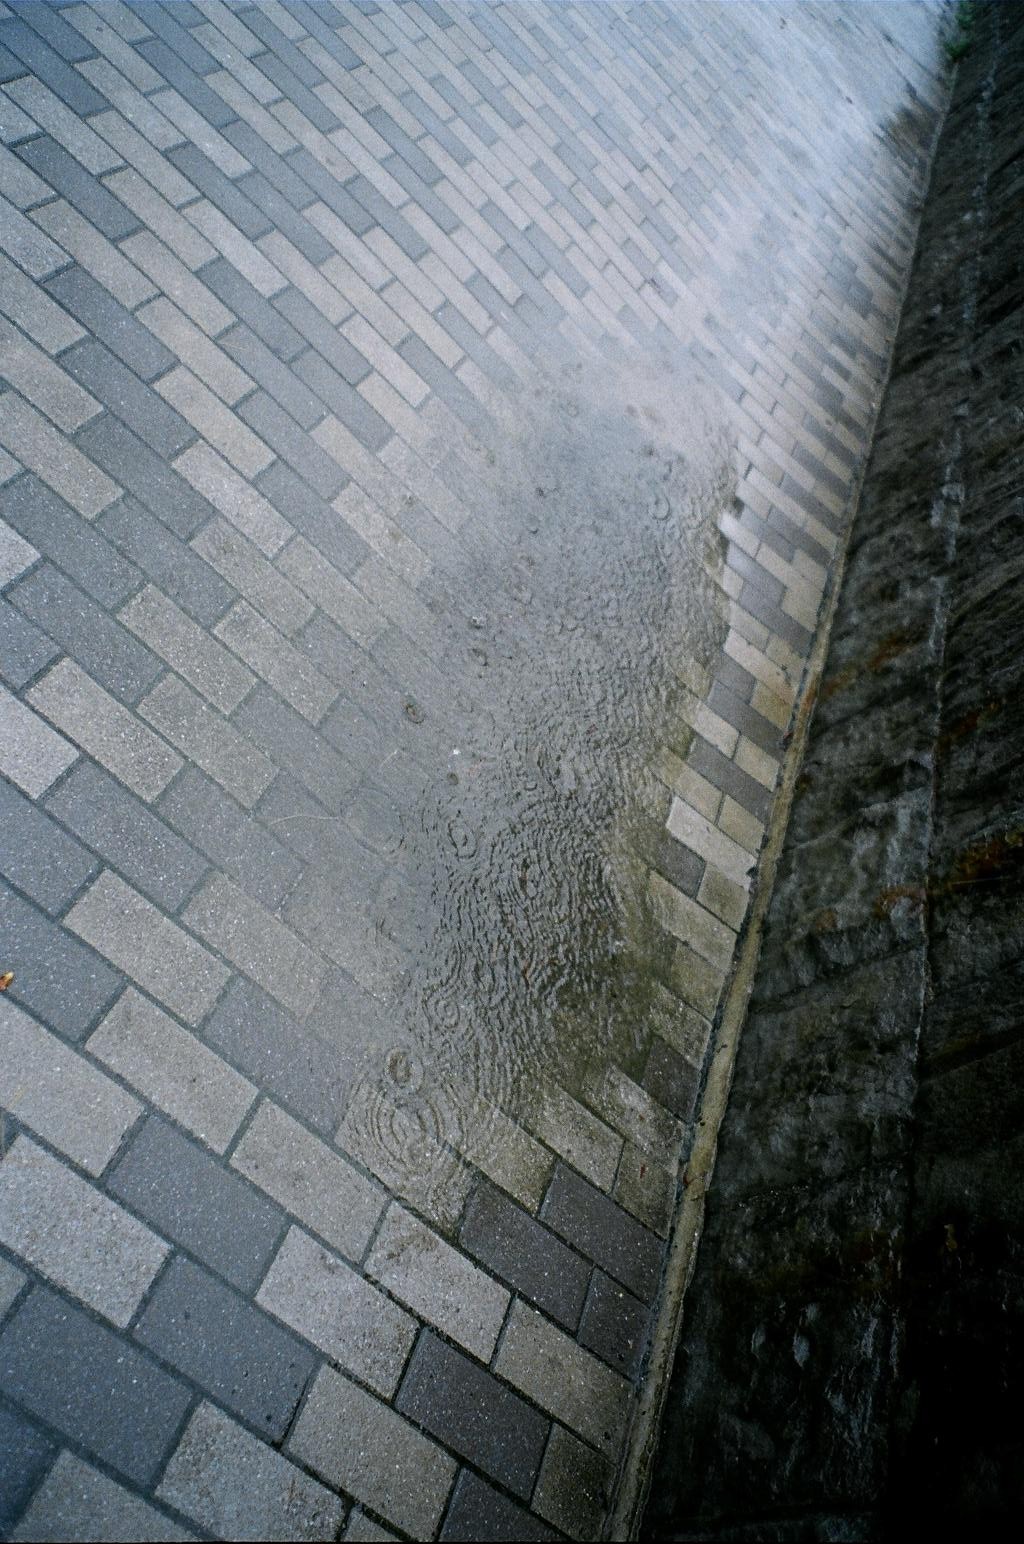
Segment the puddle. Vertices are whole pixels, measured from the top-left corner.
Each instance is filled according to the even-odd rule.
[[[487,496],[464,540],[482,554],[452,580],[473,609],[450,632],[448,723],[457,726],[417,801],[403,809],[388,903],[379,924],[385,947],[405,950],[411,963],[388,1012],[395,1043],[367,1069],[352,1098],[344,1141],[395,1187],[444,1217],[459,1189],[460,1164],[452,1149],[481,1159],[496,1136],[492,1106],[525,1116],[548,1081],[578,1091],[589,1070],[613,1062],[634,1071],[644,1040],[656,953],[664,944],[646,903],[646,861],[666,810],[648,769],[654,752],[666,741],[685,749],[680,711],[686,681],[699,687],[726,634],[718,515],[734,494],[735,474],[726,405],[693,371],[654,361],[640,366],[609,358],[598,367],[569,364],[498,402],[480,463]],[[425,731],[431,728],[431,706],[415,705]]]

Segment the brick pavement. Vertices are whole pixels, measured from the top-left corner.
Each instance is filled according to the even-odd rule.
[[[277,0],[69,4],[0,3],[0,744],[2,969],[0,1087],[0,1527],[16,1538],[594,1538],[602,1530],[636,1397],[706,1050],[736,948],[828,576],[842,548],[914,245],[927,150],[943,100],[934,6],[571,5]],[[643,869],[658,964],[626,1050],[491,1077],[467,1060],[444,1088],[403,1016],[418,986],[423,915],[413,832],[428,789],[471,775],[452,759],[491,710],[476,606],[523,587],[520,542],[492,469],[550,355],[628,400],[631,361],[669,352],[711,407],[729,450],[730,488],[714,502],[725,564],[709,560],[715,650],[678,664],[677,722],[661,727],[645,802],[656,839]],[[578,796],[573,768],[559,772],[566,824]]]

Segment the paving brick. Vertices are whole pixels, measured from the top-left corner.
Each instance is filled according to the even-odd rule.
[[[579,1320],[591,1271],[585,1262],[550,1232],[486,1182],[473,1193],[460,1234],[460,1245],[501,1279],[572,1330]]]
[[[11,1540],[49,1540],[56,1544],[87,1539],[130,1539],[146,1544],[150,1541],[189,1541],[196,1537],[149,1503],[64,1449],[35,1495],[19,1524],[10,1535]]]
[[[21,157],[55,193],[63,195],[83,216],[109,239],[115,241],[137,229],[139,220],[67,151],[48,136],[42,136],[21,146],[19,152]]]
[[[94,1176],[101,1174],[142,1110],[137,1101],[6,998],[0,1002],[0,1021],[5,1049],[0,1074],[0,1101],[11,1115]]]
[[[414,1338],[415,1321],[389,1301],[368,1282],[297,1227],[291,1228],[259,1291],[257,1302],[383,1396],[393,1395]]]
[[[318,723],[337,696],[337,690],[255,610],[243,599],[214,627],[215,634],[226,643],[303,716],[312,723]]]
[[[5,690],[0,687],[0,771],[33,798],[37,798],[77,759],[78,751],[47,725],[45,721]]]
[[[600,1537],[605,1514],[612,1499],[612,1475],[609,1467],[600,1456],[558,1424],[553,1426],[532,1502],[533,1509],[571,1538],[583,1540]]]
[[[299,1018],[305,1019],[315,1004],[328,969],[287,927],[222,875],[215,875],[190,903],[183,917],[187,924]]]
[[[463,1096],[472,1109],[463,1134],[454,1136],[454,1143],[465,1157],[529,1211],[535,1212],[539,1206],[550,1179],[554,1161],[552,1154],[533,1139],[514,1121],[495,1105],[479,1096],[472,1096],[467,1088]]]
[[[118,486],[72,445],[36,410],[15,392],[9,391],[0,395],[0,443],[19,461],[68,502],[86,519],[92,519],[120,493]]]
[[[0,871],[14,884],[52,915],[59,915],[91,873],[95,859],[35,806],[7,783],[0,783],[0,824],[5,834],[0,853]]]
[[[241,707],[237,716],[238,725],[257,742],[273,746],[276,761],[284,770],[290,773],[312,793],[324,810],[338,815],[343,802],[358,780],[358,773],[322,740],[308,723],[265,687],[256,689]],[[323,947],[321,934],[311,927],[304,935],[317,947],[335,957],[345,941],[341,933],[333,933],[336,946],[333,954]],[[286,919],[300,934],[304,930],[297,919],[300,908]],[[310,914],[315,913],[315,907],[310,902]]]
[[[262,1312],[197,1265],[176,1255],[161,1277],[133,1332],[137,1340],[187,1377],[192,1379],[269,1441],[278,1442],[288,1428],[315,1363],[314,1357],[296,1340]]]
[[[604,1195],[563,1165],[558,1165],[540,1214],[544,1222],[646,1302],[651,1301],[656,1290],[661,1260],[661,1246],[657,1238]]]
[[[192,546],[199,555],[240,593],[271,623],[287,636],[291,635],[311,617],[313,610],[311,603],[267,561],[254,545],[225,521],[215,519],[194,537]]]
[[[224,714],[229,714],[245,696],[254,682],[252,673],[195,622],[153,585],[148,585],[119,613],[119,620]]]
[[[64,924],[89,942],[140,985],[194,1026],[208,1011],[228,979],[229,971],[200,945],[109,870],[105,870],[69,912]]]
[[[178,536],[187,539],[213,514],[212,506],[113,415],[107,415],[80,431],[79,440],[90,456]]]
[[[28,1278],[25,1274],[5,1259],[0,1259],[0,1322],[4,1319],[18,1297]]]
[[[274,831],[258,824],[237,804],[195,767],[188,767],[160,800],[160,815],[178,830],[189,835],[209,858],[234,879],[258,902],[275,912],[300,876],[302,865]]]
[[[117,297],[119,303],[130,309],[155,294],[154,285],[121,250],[106,239],[95,227],[64,200],[58,199],[33,211],[33,222],[48,234],[37,238],[47,242],[47,253],[51,249],[73,259],[101,286]],[[66,259],[58,263],[37,261],[36,267],[46,267],[47,273],[35,273],[35,277],[48,277],[50,273],[67,266]]]
[[[647,1346],[649,1309],[617,1283],[600,1271],[594,1271],[578,1333],[579,1343],[628,1378],[635,1380],[638,1376]]]
[[[407,1533],[420,1538],[433,1536],[449,1495],[456,1468],[451,1458],[394,1411],[325,1366],[317,1377],[288,1446],[289,1452],[324,1478],[331,1487],[339,1487]]]
[[[100,404],[74,381],[67,373],[65,359],[59,365],[15,327],[0,316],[0,356],[5,380],[52,420],[64,433],[72,433],[100,411]]]
[[[41,1273],[117,1325],[126,1326],[168,1254],[168,1246],[116,1204],[24,1136],[19,1136],[0,1164],[0,1241]]]
[[[25,541],[9,526],[3,523],[0,527],[0,587],[5,586],[20,575],[38,559],[39,555],[35,548]]]
[[[448,1446],[521,1497],[529,1498],[548,1435],[549,1422],[484,1368],[477,1365],[428,1331],[421,1335],[403,1381],[395,1406]]]
[[[653,913],[658,923],[722,975],[726,974],[732,962],[736,936],[734,932],[690,897],[682,894],[656,875],[651,875],[649,889]]]
[[[222,337],[221,344],[227,354],[243,368],[277,403],[288,411],[306,433],[323,417],[324,405],[297,377],[291,365],[284,362],[244,323],[240,323]]]
[[[484,1541],[519,1540],[525,1544],[556,1539],[558,1535],[543,1522],[467,1469],[460,1474],[444,1524],[438,1536],[443,1540]]]
[[[272,462],[274,453],[190,371],[182,365],[157,381],[156,390],[245,477],[253,478]]]
[[[124,168],[105,177],[103,185],[121,205],[134,212],[136,229],[140,225],[163,241],[186,268],[195,271],[214,256],[214,250],[189,221],[168,203],[145,178],[132,168]],[[130,234],[124,230],[121,235]]]
[[[357,643],[367,647],[386,625],[385,619],[371,606],[354,586],[303,536],[296,536],[279,556],[277,565],[307,596]]]
[[[509,1292],[476,1267],[447,1242],[396,1204],[391,1204],[365,1265],[365,1272],[424,1320],[434,1325],[486,1363],[491,1357],[509,1300]]]
[[[168,674],[139,706],[139,712],[184,754],[248,808],[255,804],[274,776],[274,767],[260,751],[177,677]]]
[[[342,1536],[346,1543],[359,1544],[388,1544],[394,1540],[396,1544],[399,1536],[382,1527],[360,1510],[354,1508],[350,1515]]]
[[[206,627],[210,627],[227,609],[234,597],[231,588],[191,549],[131,497],[125,496],[98,516],[97,527],[117,551],[131,558],[168,598]],[[107,551],[117,564],[116,554],[107,545]]]
[[[45,289],[63,307],[143,380],[148,381],[174,364],[173,355],[101,284],[82,267],[72,266],[47,281]],[[54,344],[58,343],[64,333],[54,332]],[[68,336],[66,343],[77,341],[74,337]]]
[[[5,44],[34,74],[12,82],[8,89],[17,103],[39,123],[64,141],[81,156],[88,169],[94,173],[106,169],[106,165],[92,148],[90,135],[84,124],[74,123],[76,116],[95,111],[103,105],[97,93],[37,35],[19,20],[9,21],[5,31]]]
[[[182,1421],[190,1398],[189,1390],[118,1335],[46,1289],[34,1291],[0,1334],[0,1371],[7,1394],[132,1481],[143,1486],[151,1481]]]
[[[163,1475],[157,1494],[160,1499],[196,1521],[213,1537],[241,1540],[321,1540],[335,1537],[344,1511],[344,1502],[213,1406],[204,1402],[195,1412]]]
[[[153,683],[162,670],[160,660],[109,617],[105,611],[49,563],[42,563],[7,593],[12,603],[74,658],[76,669],[80,668],[121,702],[134,703]]]
[[[264,391],[258,391],[239,405],[239,416],[323,499],[332,500],[348,482],[347,475],[337,462],[310,437],[304,434],[293,420]],[[318,333],[322,334],[324,323],[320,317]]]
[[[22,1415],[4,1404],[0,1404],[0,1529],[9,1530],[55,1455],[56,1449],[53,1440],[32,1424]]]
[[[254,1292],[283,1229],[284,1219],[280,1209],[157,1116],[150,1116],[135,1133],[108,1180],[107,1188],[166,1236],[244,1292]]]
[[[196,437],[194,429],[110,351],[100,343],[92,341],[80,344],[62,356],[61,362],[74,378],[115,414],[159,456],[167,458],[176,454]]]
[[[173,252],[150,231],[144,230],[120,243],[120,251],[148,281],[146,293],[139,297],[144,300],[161,291],[212,338],[230,324],[232,316],[211,291],[178,258]],[[184,411],[180,404],[175,403],[180,411]]]
[[[497,1373],[607,1455],[616,1454],[624,1431],[630,1390],[626,1381],[519,1299],[515,1301],[494,1364]]]
[[[610,1189],[614,1180],[622,1145],[620,1137],[563,1089],[553,1084],[541,1089],[536,1109],[529,1112],[527,1123],[534,1133],[602,1189]]]
[[[235,317],[246,322],[268,347],[283,360],[291,359],[302,350],[303,338],[281,313],[236,269],[224,259],[219,259],[204,269],[203,277],[211,291],[227,306]]]
[[[678,1154],[685,1152],[684,1144],[660,1157],[630,1142],[624,1148],[613,1194],[615,1201],[651,1230],[664,1237],[668,1234],[675,1207],[679,1172]]]
[[[384,1192],[269,1100],[263,1102],[232,1156],[233,1166],[341,1253],[356,1261],[362,1257],[385,1204]]]
[[[155,799],[181,765],[180,757],[70,659],[63,659],[29,691],[29,702],[143,798]],[[26,788],[37,796],[53,777],[39,786]],[[56,748],[48,754],[55,759]]]
[[[592,1074],[585,1084],[585,1096],[592,1107],[600,1113],[606,1122],[639,1147],[668,1164],[681,1150],[684,1134],[682,1125],[653,1099],[641,1086],[616,1067],[610,1066]]]
[[[78,1039],[117,992],[119,978],[103,961],[4,885],[0,883],[0,925],[4,940],[5,968],[12,970],[15,978],[8,990],[10,997],[26,1006],[31,1012],[69,1038]]]

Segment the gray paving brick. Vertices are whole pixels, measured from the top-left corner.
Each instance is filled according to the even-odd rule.
[[[229,978],[229,970],[111,871],[105,869],[68,915],[64,924],[82,937],[137,982],[194,1026],[209,1009]]]
[[[180,413],[245,477],[253,478],[272,462],[274,453],[196,376],[182,365],[156,382],[156,389]]]
[[[122,304],[89,273],[75,264],[47,281],[45,289],[68,312],[122,361],[134,373],[147,382],[173,365],[174,357]]]
[[[279,838],[275,830],[261,826],[196,767],[188,767],[167,791],[160,801],[160,814],[174,827],[194,840],[209,857],[241,885],[260,904],[274,912],[293,887],[302,869],[301,863]]]
[[[365,1265],[365,1272],[421,1318],[434,1325],[486,1363],[491,1357],[509,1300],[509,1292],[475,1266],[436,1233],[395,1203],[390,1207]]]
[[[225,521],[219,519],[213,521],[195,536],[192,543],[194,550],[257,609],[270,622],[288,637],[310,618],[314,608],[295,586],[274,568],[249,540]]]
[[[32,545],[70,573],[85,590],[105,605],[116,605],[137,588],[141,577],[135,567],[121,558],[105,539],[56,495],[32,475],[18,478],[0,491],[0,514]]]
[[[299,1018],[306,1018],[317,1000],[328,970],[324,962],[275,917],[222,875],[214,875],[189,904],[183,918],[193,931],[218,950]]]
[[[187,1377],[192,1379],[271,1442],[278,1442],[288,1428],[304,1388],[314,1368],[315,1358],[295,1339],[254,1306],[191,1261],[176,1255],[161,1277],[133,1332],[137,1340]]]
[[[254,676],[244,665],[153,585],[148,585],[119,613],[119,620],[224,714],[229,714],[245,696],[254,682]]]
[[[6,199],[0,197],[0,246],[32,279],[41,280],[67,266],[68,254]]]
[[[35,806],[8,784],[0,784],[0,822],[5,834],[0,853],[0,872],[53,916],[61,913],[89,875],[95,861],[87,852]]]
[[[599,1270],[594,1272],[578,1332],[579,1342],[631,1380],[637,1377],[647,1345],[649,1309],[616,1282]]]
[[[328,812],[339,814],[344,799],[358,780],[358,772],[328,746],[306,721],[277,699],[269,689],[258,687],[240,708],[237,718],[240,727],[258,743],[272,745],[277,763],[307,788]]]
[[[211,336],[215,336],[231,323],[231,315],[204,283],[191,272],[166,245],[148,230],[144,230],[122,242],[120,250],[148,280],[147,293],[139,297],[144,300],[161,290],[201,328]]]
[[[324,416],[324,404],[298,377],[293,367],[282,361],[245,323],[240,323],[221,338],[221,344],[226,353],[244,369],[277,403],[288,411],[306,433]]]
[[[58,643],[64,652],[73,655],[76,667],[82,669],[121,702],[134,703],[154,682],[163,669],[160,660],[128,633],[97,604],[48,563],[42,563],[7,593],[19,610]]]
[[[228,307],[234,316],[246,322],[268,347],[283,360],[291,359],[302,350],[303,338],[281,313],[240,273],[223,258],[204,268],[203,277],[211,291]]]
[[[529,1306],[516,1299],[494,1363],[495,1372],[607,1455],[615,1455],[624,1432],[630,1390],[627,1381],[577,1344]]]
[[[395,1412],[326,1366],[319,1373],[288,1445],[290,1452],[324,1478],[329,1485],[339,1487],[413,1537],[432,1537],[442,1514],[455,1474],[454,1460]]]
[[[26,95],[21,93],[20,104],[28,111],[38,110],[38,103],[45,89],[42,82],[57,96],[59,106],[65,102],[73,113],[83,115],[96,111],[104,105],[101,97],[38,35],[20,19],[16,18],[7,22],[4,34],[5,46],[21,60],[38,78],[38,91]]]
[[[195,1520],[214,1537],[239,1540],[321,1540],[335,1537],[344,1511],[344,1502],[213,1406],[204,1402],[196,1411],[168,1465],[157,1492],[159,1498]]]
[[[278,1107],[265,1100],[232,1156],[232,1165],[340,1252],[354,1260],[361,1259],[385,1204],[385,1193]]]
[[[140,705],[139,712],[192,761],[248,808],[254,805],[274,776],[274,767],[260,751],[177,677],[168,674]]]
[[[167,1255],[168,1246],[129,1214],[22,1134],[0,1162],[0,1241],[46,1277],[119,1326],[126,1326]]]
[[[215,635],[226,643],[294,708],[313,724],[318,723],[337,696],[337,688],[330,684],[307,659],[289,644],[249,603],[241,599],[214,628]]]
[[[297,1227],[292,1226],[257,1296],[258,1303],[378,1392],[389,1397],[396,1388],[415,1333],[415,1322],[364,1279]]]
[[[90,456],[177,535],[187,539],[212,516],[213,510],[207,501],[114,416],[107,415],[80,431],[79,441]]]
[[[368,450],[376,452],[381,450],[393,433],[390,426],[353,387],[315,351],[309,349],[295,364],[296,373],[311,387],[330,410]],[[362,373],[370,373],[368,364]]]
[[[208,629],[226,611],[234,598],[233,591],[199,556],[130,496],[125,496],[98,516],[97,526],[117,551],[131,558],[168,598]]]
[[[3,1034],[4,1056],[0,1071],[0,1102],[16,1119],[96,1177],[104,1170],[142,1110],[137,1101],[6,998],[0,1000],[0,1024]]]
[[[559,1163],[541,1211],[544,1222],[646,1302],[651,1302],[657,1287],[661,1258],[661,1242],[619,1206],[565,1166]]]
[[[348,482],[347,475],[330,456],[309,436],[305,435],[294,421],[261,389],[240,404],[239,415],[321,498],[332,500]],[[322,317],[319,324],[321,332],[324,325]]]
[[[30,622],[6,600],[0,598],[0,676],[15,689],[22,688],[59,655],[60,651],[52,640]]]
[[[169,152],[168,158],[177,170],[235,225],[249,240],[255,240],[271,228],[271,223],[258,205],[246,193],[247,180],[243,178],[240,185],[225,176],[215,164],[192,144],[184,144]]]
[[[398,1536],[380,1525],[359,1509],[352,1509],[342,1536],[346,1543],[359,1544],[388,1544],[394,1540],[397,1544]]]
[[[151,801],[161,792],[181,765],[180,757],[70,659],[62,659],[29,692],[30,703],[143,798]],[[43,788],[27,789],[37,794]]]
[[[44,417],[14,390],[0,394],[0,441],[7,451],[75,508],[84,519],[91,520],[121,492],[117,485],[84,456]],[[105,421],[99,417],[85,430]]]
[[[65,433],[72,433],[100,411],[100,404],[67,374],[64,360],[59,364],[27,338],[18,328],[0,317],[0,356],[3,362],[3,374],[8,384],[14,387]]]
[[[204,1264],[246,1293],[256,1290],[285,1222],[280,1209],[157,1116],[150,1116],[135,1133],[107,1182],[108,1190],[149,1221],[161,1234],[199,1258]]]
[[[28,1278],[25,1274],[5,1259],[0,1259],[0,1322],[4,1319],[19,1295]]]
[[[0,587],[6,586],[39,559],[39,553],[8,524],[2,523],[0,527]]]
[[[0,1404],[0,1529],[9,1530],[55,1455],[57,1449],[51,1439],[20,1414],[5,1404]]]
[[[184,1417],[191,1396],[189,1390],[122,1337],[47,1289],[36,1289],[14,1315],[0,1336],[0,1373],[6,1393],[89,1452],[137,1484],[145,1486],[152,1480]]]
[[[532,1501],[533,1509],[570,1537],[583,1540],[600,1537],[605,1514],[612,1499],[612,1474],[606,1462],[590,1447],[581,1442],[563,1427],[554,1424]]]
[[[481,1182],[470,1201],[460,1235],[461,1246],[505,1282],[571,1330],[578,1324],[591,1271],[584,1260],[541,1224],[489,1184]]]
[[[89,341],[78,345],[62,356],[61,363],[81,385],[113,412],[159,456],[168,458],[178,453],[195,438],[195,430],[109,350],[97,341]]]
[[[563,1089],[554,1084],[540,1089],[535,1109],[530,1111],[526,1123],[534,1134],[602,1189],[609,1190],[614,1180],[622,1145],[620,1137]]]
[[[4,965],[15,974],[8,995],[64,1035],[77,1040],[116,993],[120,979],[108,965],[5,885],[0,883],[0,927],[4,941]]]
[[[166,1541],[171,1544],[196,1538],[153,1506],[64,1449],[34,1497],[18,1526],[10,1535],[11,1540],[24,1541],[44,1539],[61,1544],[87,1539],[132,1540],[144,1544]]]
[[[138,228],[138,218],[61,146],[45,135],[20,146],[19,155],[55,192],[61,194],[109,239],[116,241]]]
[[[183,1125],[219,1153],[227,1147],[257,1094],[254,1086],[154,1004],[129,987],[88,1040],[89,1052],[139,1091],[148,1100]]]
[[[402,1383],[395,1407],[452,1449],[519,1496],[529,1499],[548,1435],[549,1422],[490,1373],[427,1331],[421,1335]]]
[[[438,1537],[444,1540],[486,1541],[519,1540],[525,1544],[556,1539],[558,1535],[540,1520],[469,1470],[463,1470],[460,1474],[444,1524]]]
[[[291,524],[345,575],[350,574],[370,554],[367,546],[347,523],[338,519],[336,511],[285,464],[279,460],[260,477],[257,484],[277,508],[287,508]]]
[[[0,771],[32,797],[37,798],[78,758],[76,749],[48,726],[45,721],[5,690],[0,687]]]

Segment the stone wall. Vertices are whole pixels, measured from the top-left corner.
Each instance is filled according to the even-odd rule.
[[[1024,172],[1024,8],[979,7],[936,158],[916,260],[785,846],[688,1301],[644,1535],[693,1539],[865,1539],[957,1524],[997,1528],[1020,1510],[1023,1466],[1014,1396],[1024,1370],[1024,1222],[1021,1005],[1024,976],[1024,714],[1024,533],[1021,456],[1024,439],[1024,279],[1020,242]]]

